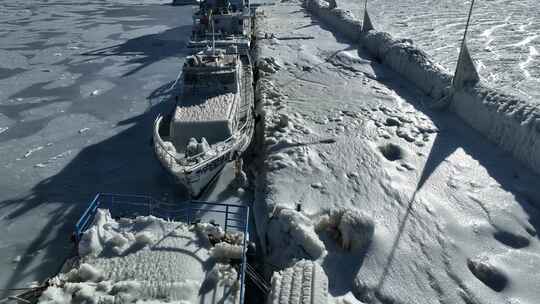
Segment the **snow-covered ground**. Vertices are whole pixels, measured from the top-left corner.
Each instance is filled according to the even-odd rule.
[[[40,297],[38,303],[65,304],[74,303],[168,303],[172,302],[185,303],[238,303],[240,292],[239,277],[237,271],[228,258],[233,256],[238,262],[242,253],[242,234],[225,234],[221,228],[208,224],[202,224],[190,226],[179,222],[168,221],[151,216],[140,216],[133,219],[125,218],[113,219],[107,209],[98,209],[92,225],[83,235],[78,248],[80,257],[71,269],[67,268],[60,274],[49,281],[50,285]],[[233,240],[226,243],[224,239]]]
[[[535,0],[516,1],[500,0],[476,1],[468,37],[468,44],[481,76],[491,83],[509,93],[523,97],[535,103],[540,103],[540,23],[538,19],[540,8]],[[368,7],[372,22],[377,30],[389,32],[395,37],[412,39],[414,43],[429,54],[438,62],[447,67],[450,71],[454,71],[471,0],[403,0],[399,1],[387,0],[369,0]],[[338,7],[349,10],[357,17],[363,16],[364,1],[348,0],[336,0]]]
[[[463,123],[455,114],[430,111],[425,105],[432,102],[406,80],[371,58],[307,14],[298,1],[289,1],[263,8],[265,18],[259,22],[258,37],[264,37],[264,32],[279,37],[312,37],[316,39],[267,39],[258,41],[259,66],[263,72],[259,90],[265,121],[265,137],[255,206],[260,239],[266,241],[267,262],[275,269],[283,269],[304,258],[315,260],[321,264],[328,278],[330,295],[338,303],[537,303],[540,298],[539,286],[540,246],[537,232],[540,225],[540,183],[538,177]]]
[[[129,194],[146,194],[168,202],[185,200],[187,193],[172,183],[154,155],[151,143],[153,122],[158,112],[172,109],[173,102],[158,103],[169,96],[169,89],[180,71],[187,51],[185,45],[191,31],[193,6],[170,6],[168,1],[117,0],[109,1],[55,1],[5,0],[0,8],[0,127],[0,289],[28,286],[32,281],[40,281],[56,272],[72,248],[69,238],[77,218],[97,192]],[[228,189],[233,173],[229,170],[217,181],[206,198],[210,200],[238,201],[237,193]],[[0,290],[0,299],[6,294]]]

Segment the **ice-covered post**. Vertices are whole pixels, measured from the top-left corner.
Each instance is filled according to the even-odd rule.
[[[369,16],[367,8],[367,4],[368,0],[365,0],[364,5],[364,14],[362,26],[362,32],[365,33],[369,31],[369,30],[373,30],[374,28]]]
[[[455,91],[463,88],[468,84],[473,84],[477,83],[480,79],[473,62],[468,49],[466,45],[466,38],[471,18],[473,8],[475,0],[472,0],[469,11],[466,25],[461,45],[460,53],[458,59],[454,76],[452,83],[452,87]]]
[[[224,228],[225,232],[227,232],[229,216],[229,205],[226,205],[225,216],[224,224]]]

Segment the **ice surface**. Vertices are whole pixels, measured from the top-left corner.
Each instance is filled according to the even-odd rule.
[[[24,287],[55,274],[72,249],[69,239],[73,225],[96,192],[146,194],[175,201],[184,201],[188,195],[166,178],[166,173],[152,155],[148,131],[156,115],[175,100],[169,100],[171,82],[175,79],[184,60],[186,38],[191,32],[192,6],[172,8],[163,1],[130,0],[77,2],[61,0],[42,2],[5,0],[0,9],[0,119],[0,208],[2,233],[0,251],[0,298],[14,294],[4,289]],[[81,96],[82,88],[87,94],[99,89],[99,95]],[[224,199],[231,197],[225,186],[214,193],[226,192]],[[28,151],[41,146],[45,148],[23,157]],[[21,256],[20,263],[11,263],[16,256]],[[78,133],[85,128],[89,128],[87,132]]]
[[[480,76],[505,92],[534,103],[540,102],[539,78],[538,56],[531,56],[530,48],[540,49],[538,34],[540,26],[536,19],[539,13],[539,8],[534,0],[529,0],[511,3],[504,0],[476,1],[474,7],[468,34],[469,47],[479,68]],[[398,38],[412,39],[417,46],[425,51],[438,62],[451,71],[455,69],[470,2],[446,0],[437,1],[425,0],[406,0],[397,2],[390,0],[378,0],[367,7],[376,30],[388,32]],[[364,1],[337,0],[338,7],[345,8],[360,18],[364,12]],[[522,64],[527,67],[522,69]]]
[[[302,3],[291,1],[264,8],[266,17],[258,22],[258,36],[267,32],[282,35],[314,36],[314,40],[282,41],[279,45],[265,40],[258,41],[256,48],[262,58],[274,57],[281,65],[281,69],[263,76],[259,82],[257,95],[263,107],[264,138],[261,142],[261,156],[254,209],[262,245],[276,268],[282,270],[302,258],[312,259],[321,265],[328,277],[330,303],[536,303],[539,296],[529,287],[539,283],[537,274],[522,271],[540,263],[538,252],[540,245],[537,235],[540,199],[537,176],[462,122],[456,115],[434,112],[426,106],[436,101],[410,83],[406,75],[399,75],[357,46],[343,42],[342,33],[315,16],[307,16],[300,8]],[[339,229],[315,230],[326,210],[358,209],[374,222],[370,245],[345,251],[339,238]],[[471,272],[467,261],[487,255],[491,264],[508,279],[507,286],[497,293]],[[310,235],[325,253],[314,260],[300,244],[306,244],[285,231],[292,231],[301,226],[302,236]],[[422,59],[424,55],[411,51],[409,41],[396,42],[395,58],[403,47],[403,56]],[[348,14],[339,13],[340,25]],[[299,224],[290,227],[280,219]],[[280,215],[283,209],[289,212],[288,217]],[[322,27],[313,21],[321,22],[329,27]]]

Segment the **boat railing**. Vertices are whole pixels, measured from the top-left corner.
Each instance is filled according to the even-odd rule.
[[[246,270],[246,255],[247,243],[249,240],[249,206],[192,200],[174,203],[164,202],[145,195],[125,195],[106,193],[98,193],[84,211],[75,225],[74,230],[74,236],[77,244],[80,240],[84,233],[92,224],[98,209],[108,209],[113,218],[117,218],[124,217],[131,218],[139,216],[155,216],[163,219],[187,223],[188,225],[207,222],[222,227],[225,232],[235,232],[243,233],[242,249],[240,276],[240,304],[244,304],[244,279]]]

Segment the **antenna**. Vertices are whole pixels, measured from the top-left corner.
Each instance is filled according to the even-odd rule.
[[[475,1],[476,0],[472,0],[470,6],[467,20],[466,25],[464,32],[457,64],[456,63],[456,68],[452,82],[452,87],[455,89],[459,89],[463,87],[468,83],[475,83],[479,81],[479,77],[470,54],[466,45],[466,39],[474,5]]]
[[[461,45],[461,47],[462,49],[464,45],[466,40],[466,36],[468,32],[468,28],[469,26],[472,13],[473,8],[475,1],[476,0],[472,0],[471,3],[471,5],[469,11],[467,20]]]
[[[212,27],[212,46],[213,56],[215,56],[215,36],[214,21],[212,11],[211,9],[210,14],[210,19]]]
[[[365,0],[364,3],[364,16],[362,24],[362,32],[365,33],[369,31],[374,29],[374,27],[371,20],[370,19],[367,9],[368,0]]]

